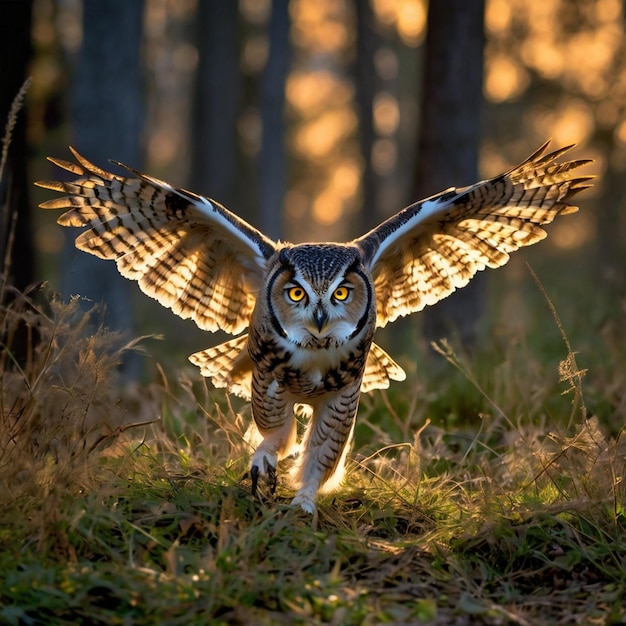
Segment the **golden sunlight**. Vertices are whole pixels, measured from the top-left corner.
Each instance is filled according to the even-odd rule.
[[[425,33],[427,12],[425,4],[417,0],[400,0],[397,15],[397,25],[400,36],[404,43],[411,46],[416,46],[420,44],[423,38]]]
[[[595,122],[593,112],[588,103],[581,99],[568,97],[551,108],[531,109],[529,115],[533,122],[533,126],[538,130],[540,135],[552,138],[556,144],[565,145],[573,143],[583,143],[588,140],[594,130]]]
[[[291,0],[289,7],[292,19],[292,39],[296,46],[306,48],[309,52],[324,53],[334,53],[346,46],[350,37],[346,15],[347,11],[345,3],[337,0],[317,0],[313,3],[309,0]]]
[[[171,123],[165,123],[159,128],[154,131],[149,138],[147,147],[148,159],[158,167],[165,167],[174,159],[181,149],[181,143],[182,141],[180,129],[174,120],[167,120]]]
[[[550,79],[556,79],[561,75],[566,64],[567,60],[563,53],[563,46],[556,42],[547,40],[533,38],[529,38],[521,44],[521,57],[525,64],[539,73],[543,78]]]
[[[616,23],[604,25],[595,31],[578,33],[571,36],[566,47],[566,56],[568,60],[565,72],[565,77],[578,84],[589,97],[599,97],[610,88],[606,71],[613,61],[620,48],[623,35],[621,27]]]
[[[395,80],[398,76],[399,70],[399,62],[397,54],[390,48],[385,46],[382,46],[375,51],[374,60],[377,74],[382,80],[389,81]]]
[[[388,25],[392,25],[395,23],[397,16],[397,0],[373,0],[372,3],[373,9],[378,19],[383,23]]]
[[[395,142],[388,138],[380,138],[375,141],[372,150],[372,166],[375,172],[380,175],[388,174],[394,170],[397,162],[397,147]]]
[[[312,213],[314,220],[323,226],[329,226],[335,223],[341,217],[343,210],[343,205],[341,199],[333,192],[332,188],[328,187],[319,193],[313,201],[312,208]]]
[[[426,0],[373,0],[372,5],[377,18],[384,24],[395,27],[402,41],[407,45],[414,47],[420,45],[424,37],[426,28],[427,10]]]
[[[340,79],[336,74],[326,69],[311,71],[292,71],[287,79],[286,94],[289,105],[300,115],[312,116],[318,112],[327,110],[330,104],[335,105],[351,103],[353,96],[353,90],[349,83]]]
[[[391,94],[387,92],[379,92],[374,99],[374,125],[378,134],[383,135],[391,135],[395,133],[399,125],[400,119],[400,113],[398,103],[395,97]]]
[[[361,173],[361,168],[359,160],[355,158],[348,158],[344,160],[334,169],[331,180],[332,187],[334,192],[343,199],[348,200],[355,196],[359,189]]]
[[[521,95],[525,90],[530,82],[529,77],[524,68],[509,57],[502,54],[491,54],[486,60],[485,67],[485,77],[484,90],[486,98],[493,102],[501,102],[513,100]]]
[[[513,11],[509,0],[488,0],[485,7],[485,26],[488,32],[495,34],[503,34],[509,29]]]
[[[328,156],[345,137],[355,131],[358,123],[357,116],[350,108],[341,109],[328,111],[305,123],[296,131],[294,138],[294,146],[296,151],[302,155],[311,159],[319,159]]]
[[[249,108],[241,113],[237,122],[237,129],[241,147],[244,153],[250,156],[255,156],[260,150],[262,138],[262,123],[258,109]]]
[[[626,147],[626,119],[621,121],[621,123],[616,127],[615,132],[615,137],[617,141],[622,147]]]
[[[269,52],[269,41],[267,37],[263,35],[256,35],[248,38],[244,43],[240,61],[240,67],[244,73],[253,75],[262,71],[266,64]]]
[[[239,0],[239,9],[241,13],[247,21],[257,25],[265,24],[269,19],[271,12],[271,0]]]
[[[564,250],[574,250],[582,247],[595,239],[596,235],[596,222],[592,213],[588,211],[582,211],[563,220],[557,220],[552,226],[550,230],[550,241],[557,247]]]
[[[312,205],[312,215],[316,222],[324,226],[329,226],[336,223],[348,210],[359,189],[361,172],[359,159],[348,157],[339,162],[332,172],[326,184],[313,200]]]

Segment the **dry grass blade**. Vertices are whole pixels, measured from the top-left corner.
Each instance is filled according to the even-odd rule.
[[[559,368],[560,382],[569,382],[569,387],[564,393],[574,392],[573,406],[575,410],[577,404],[580,405],[581,415],[583,420],[587,420],[587,409],[584,401],[582,385],[582,380],[587,370],[579,368],[576,359],[576,353],[572,348],[558,313],[539,278],[527,262],[527,267],[532,277],[540,291],[544,297],[552,315],[553,319],[561,334],[561,336],[567,349],[567,356],[559,363]]]
[[[7,203],[2,208],[2,215],[0,215],[0,233],[4,240],[0,242],[0,249],[3,253],[1,260],[2,264],[2,274],[0,277],[0,302],[4,301],[5,290],[7,286],[6,281],[11,269],[11,253],[15,236],[15,232],[17,220],[17,213],[9,214],[9,204]],[[2,150],[0,160],[0,182],[4,182],[4,175],[14,128],[17,122],[19,112],[23,105],[24,100],[32,79],[28,78],[23,84],[13,101],[8,115],[2,142]]]
[[[0,180],[3,179],[10,146],[12,138],[13,131],[17,122],[18,114],[21,109],[32,79],[29,76],[25,81],[13,101],[9,112],[2,142],[2,151],[0,161]]]

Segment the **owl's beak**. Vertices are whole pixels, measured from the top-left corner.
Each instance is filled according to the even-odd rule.
[[[319,332],[321,332],[328,320],[328,315],[326,311],[319,305],[315,310],[313,315],[313,319],[317,328]]]

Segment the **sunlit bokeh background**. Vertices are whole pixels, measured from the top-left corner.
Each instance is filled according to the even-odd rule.
[[[572,156],[596,160],[589,172],[602,175],[592,190],[580,198],[585,210],[555,223],[537,255],[581,260],[593,269],[593,285],[619,283],[626,234],[624,174],[626,169],[626,60],[624,3],[619,0],[486,0],[485,22],[484,93],[480,170],[483,177],[495,175],[522,159],[550,137],[556,145],[578,144]],[[355,67],[357,52],[357,15],[355,2],[347,0],[290,0],[290,63],[285,85],[285,182],[281,222],[282,236],[288,240],[346,240],[362,233],[363,179],[367,164],[361,148]],[[374,21],[373,138],[369,167],[376,177],[375,199],[369,198],[381,219],[417,199],[411,197],[422,94],[421,73],[428,11],[427,0],[369,0]],[[146,0],[143,42],[146,117],[143,125],[144,169],[180,186],[190,186],[191,155],[196,132],[192,125],[192,99],[202,26],[197,24],[198,0]],[[33,31],[35,50],[29,117],[30,143],[39,159],[45,154],[65,154],[72,135],[68,90],[82,38],[81,3],[77,0],[35,0]],[[254,224],[259,222],[259,161],[263,132],[259,83],[271,50],[268,29],[272,8],[271,0],[238,0],[239,24],[235,51],[239,97],[235,132],[238,169],[236,191],[221,201]],[[53,259],[67,235],[50,220],[39,220],[35,239],[43,258]],[[514,284],[525,272],[522,258],[513,260],[502,280]],[[513,295],[507,314],[513,319],[520,304]],[[562,282],[577,280],[568,274]],[[211,196],[211,189],[196,189]]]

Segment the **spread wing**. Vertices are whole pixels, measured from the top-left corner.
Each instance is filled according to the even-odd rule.
[[[122,276],[138,281],[142,290],[181,317],[193,319],[200,328],[211,331],[221,329],[231,333],[238,333],[247,327],[267,260],[275,252],[275,243],[215,201],[176,187],[115,162],[132,173],[133,177],[124,177],[102,170],[71,149],[77,163],[50,158],[53,163],[78,177],[72,181],[39,181],[38,186],[62,192],[69,195],[42,203],[43,209],[70,209],[57,219],[60,225],[80,227],[84,229],[75,241],[77,248],[105,259],[114,259]]]
[[[437,302],[468,283],[478,270],[502,266],[508,261],[510,252],[537,242],[547,236],[542,226],[553,221],[557,215],[578,211],[570,202],[576,193],[590,186],[591,177],[577,177],[577,168],[590,161],[585,160],[558,162],[558,158],[573,146],[545,154],[549,141],[520,165],[497,177],[460,189],[453,188],[409,206],[354,242],[361,249],[365,263],[370,269],[374,278],[377,301],[377,325],[381,326]]]

